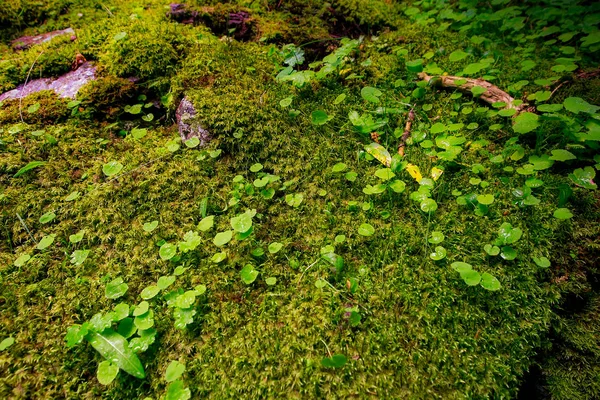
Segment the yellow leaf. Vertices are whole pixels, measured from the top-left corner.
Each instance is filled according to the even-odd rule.
[[[431,175],[434,181],[437,181],[444,171],[442,169],[435,167],[433,167],[431,171]]]
[[[377,143],[373,142],[368,145],[364,146],[365,150],[376,159],[384,165],[388,167],[391,165],[391,156],[388,151],[384,147]]]
[[[412,164],[408,164],[406,167],[406,169],[413,178],[418,182],[420,182],[422,178],[422,175],[420,171],[418,166]]]

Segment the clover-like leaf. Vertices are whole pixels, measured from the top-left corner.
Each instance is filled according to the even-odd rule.
[[[546,257],[542,256],[543,257],[532,257],[533,260],[538,267],[543,268],[547,268],[551,266],[551,264],[550,260]]]
[[[441,246],[436,246],[435,251],[430,254],[430,258],[436,261],[442,260],[442,259],[446,257],[447,253],[445,248]]]
[[[155,221],[148,222],[143,224],[143,230],[148,233],[153,231],[154,230],[158,227],[159,221],[157,220],[153,220]]]
[[[108,177],[110,177],[116,175],[122,170],[123,166],[122,164],[117,161],[111,161],[105,164],[104,164],[102,169],[104,174]]]

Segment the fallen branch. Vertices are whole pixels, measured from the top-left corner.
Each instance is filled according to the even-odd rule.
[[[412,108],[409,113],[408,116],[405,126],[405,129],[402,135],[400,143],[398,147],[398,153],[400,156],[404,156],[404,151],[406,146],[406,142],[410,134],[411,127],[415,116],[414,112],[414,108]]]
[[[496,86],[484,80],[467,78],[452,76],[430,76],[425,73],[419,73],[418,77],[430,83],[430,85],[446,88],[456,88],[462,92],[472,94],[471,89],[477,86],[487,89],[484,93],[480,95],[480,99],[490,104],[498,102],[504,102],[508,108],[515,109],[518,113],[524,110],[528,105],[524,103],[517,106],[513,105],[514,98]],[[457,81],[462,84],[457,84]]]

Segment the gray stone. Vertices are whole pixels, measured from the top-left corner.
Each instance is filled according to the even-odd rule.
[[[212,138],[209,132],[204,128],[201,125],[198,121],[197,112],[190,99],[186,96],[181,101],[176,111],[176,119],[180,136],[184,142],[196,136],[200,141],[200,147],[204,146],[210,142]]]
[[[8,99],[16,99],[24,97],[30,94],[45,90],[52,90],[58,94],[61,98],[74,98],[81,87],[91,81],[96,79],[96,68],[91,62],[84,62],[77,70],[69,72],[57,78],[43,78],[31,80],[25,85],[21,85],[14,89],[0,95],[0,101]]]
[[[27,36],[21,37],[12,41],[11,44],[15,50],[23,50],[38,44],[44,43],[49,41],[55,37],[62,35],[69,34],[71,35],[71,40],[75,40],[76,38],[74,30],[71,28],[66,28],[66,29],[49,32],[42,34],[34,36]]]

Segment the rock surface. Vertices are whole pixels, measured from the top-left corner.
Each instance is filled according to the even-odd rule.
[[[96,79],[96,68],[91,62],[84,62],[77,70],[69,72],[57,78],[43,78],[31,80],[25,85],[20,85],[16,88],[0,95],[0,101],[8,99],[16,99],[24,97],[30,94],[46,90],[52,90],[58,94],[61,98],[74,98],[81,87],[91,81]]]
[[[11,42],[12,47],[16,50],[23,50],[38,44],[44,43],[49,41],[55,37],[66,34],[70,34],[73,41],[75,38],[75,31],[71,28],[66,28],[66,29],[49,32],[42,34],[34,36],[26,36],[16,39]]]
[[[196,118],[197,112],[191,101],[190,101],[188,97],[184,97],[181,101],[176,111],[176,117],[179,133],[184,142],[196,136],[200,141],[200,147],[202,147],[209,143],[212,138],[209,132],[200,125]]]

